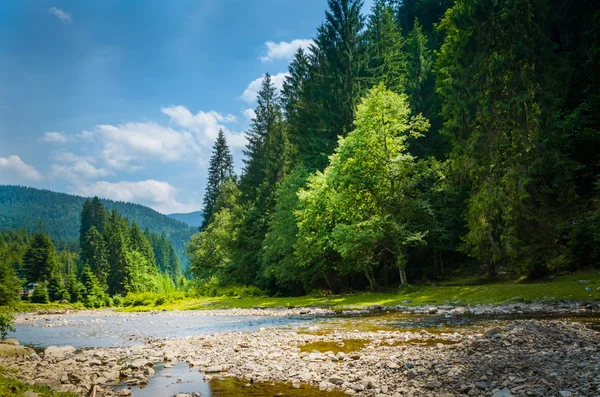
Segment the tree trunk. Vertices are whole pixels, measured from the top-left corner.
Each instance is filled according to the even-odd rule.
[[[399,268],[399,272],[401,284],[401,286],[408,285],[406,275],[405,270],[402,266],[402,268]]]

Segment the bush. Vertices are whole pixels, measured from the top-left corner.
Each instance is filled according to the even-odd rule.
[[[212,279],[202,284],[197,285],[195,289],[196,295],[200,296],[217,297],[219,296],[224,297],[258,297],[268,295],[262,290],[255,286],[248,286],[232,284],[233,285],[221,285],[217,280]]]
[[[123,306],[123,298],[121,295],[117,294],[112,297],[113,303],[114,306],[118,307]]]
[[[15,329],[14,324],[15,318],[12,314],[8,313],[0,313],[0,335],[1,339],[5,338],[9,331],[15,332]]]
[[[50,302],[49,296],[47,288],[46,283],[38,283],[35,288],[32,294],[31,295],[31,302],[36,303],[41,303],[46,304]]]

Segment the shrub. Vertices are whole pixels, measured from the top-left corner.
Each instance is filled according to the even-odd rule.
[[[33,292],[30,299],[34,303],[42,303],[46,304],[50,302],[49,295],[47,289],[46,283],[41,282],[43,283],[38,283]]]
[[[123,306],[123,298],[121,295],[117,294],[112,297],[113,303],[114,306],[118,307]]]
[[[5,338],[9,331],[15,332],[14,321],[15,319],[13,315],[9,313],[0,313],[0,335],[1,339]]]

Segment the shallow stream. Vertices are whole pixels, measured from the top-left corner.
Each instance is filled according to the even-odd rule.
[[[292,331],[322,335],[342,330],[376,331],[384,330],[416,331],[424,329],[431,333],[456,332],[483,329],[521,319],[555,320],[559,319],[584,323],[594,329],[600,330],[600,315],[589,316],[528,314],[452,316],[407,314],[394,311],[358,313],[342,312],[325,316],[312,315],[292,317],[246,316],[215,316],[196,313],[188,315],[184,313],[172,314],[167,313],[145,314],[119,314],[96,317],[88,316],[71,316],[51,318],[42,317],[31,325],[19,326],[11,336],[18,338],[21,343],[39,349],[51,345],[68,345],[78,348],[106,347],[136,345],[153,338],[177,338],[227,332],[251,332],[266,328],[280,328]],[[145,388],[132,387],[132,397],[171,397],[179,393],[202,393],[203,397],[240,396],[252,396],[256,397],[277,396],[337,397],[345,395],[340,392],[326,392],[310,387],[294,388],[288,384],[249,384],[232,379],[204,381],[204,376],[199,371],[184,364],[179,364],[166,369],[161,362],[155,366],[156,373]],[[344,346],[338,346],[341,351],[360,347],[348,343],[361,341],[346,341]],[[305,348],[309,350],[319,347],[315,345]],[[325,350],[332,350],[332,346],[326,345]]]

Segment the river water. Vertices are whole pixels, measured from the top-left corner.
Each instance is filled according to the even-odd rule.
[[[568,316],[519,314],[500,316],[462,316],[452,317],[409,314],[381,311],[363,313],[342,312],[324,316],[313,315],[290,317],[223,315],[216,316],[199,314],[188,315],[184,313],[118,314],[96,317],[84,315],[39,319],[33,325],[19,326],[10,336],[18,338],[21,343],[39,349],[52,345],[68,345],[78,348],[111,347],[136,345],[153,338],[175,338],[229,332],[251,332],[266,328],[277,327],[299,332],[326,334],[339,329],[369,331],[384,329],[410,330],[425,329],[431,332],[452,332],[467,329],[486,328],[496,324],[501,324],[520,319],[562,319],[584,323],[600,331],[600,316]],[[145,388],[132,387],[132,397],[171,397],[179,393],[201,392],[202,396],[219,397],[232,395],[262,397],[278,395],[291,397],[304,396],[317,397],[321,396],[336,397],[337,393],[322,392],[314,388],[295,389],[285,384],[247,385],[232,379],[204,381],[203,375],[196,369],[180,364],[166,369],[159,362],[155,367],[156,373]]]

